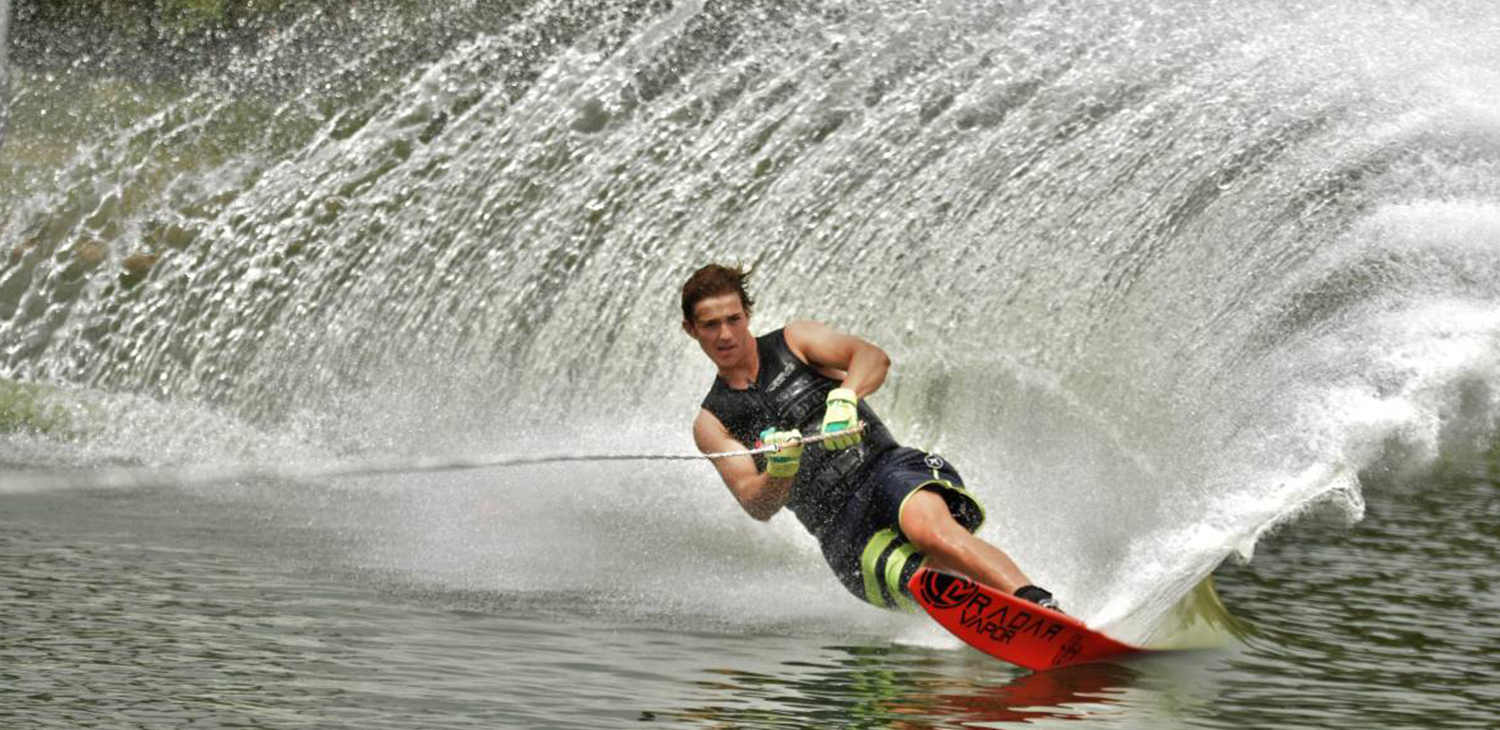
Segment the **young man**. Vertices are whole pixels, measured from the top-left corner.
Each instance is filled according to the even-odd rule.
[[[907,581],[922,563],[985,583],[1050,608],[1058,607],[1050,593],[1033,585],[1006,553],[973,535],[984,519],[982,508],[964,486],[956,470],[941,457],[899,445],[864,399],[881,387],[890,363],[888,355],[871,343],[811,321],[796,321],[758,338],[749,334],[752,300],[744,288],[750,272],[713,264],[696,271],[682,287],[683,327],[719,370],[693,426],[695,442],[703,453],[745,450],[750,445],[780,445],[768,458],[741,456],[713,461],[735,498],[752,517],[765,521],[786,506],[817,539],[827,562],[847,589],[875,606],[918,610],[904,590]],[[803,434],[848,430],[849,434],[804,449],[800,441]]]

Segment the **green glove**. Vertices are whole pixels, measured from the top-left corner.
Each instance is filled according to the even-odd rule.
[[[858,399],[853,389],[839,388],[829,392],[822,427],[823,433],[857,429],[859,425],[857,407]],[[824,449],[831,450],[843,449],[861,442],[861,434],[857,431],[848,435],[822,441]]]
[[[799,430],[777,431],[773,428],[768,428],[761,433],[760,438],[763,446],[779,446],[778,450],[768,454],[766,474],[774,478],[793,478],[799,470],[803,447],[801,441],[802,437]]]

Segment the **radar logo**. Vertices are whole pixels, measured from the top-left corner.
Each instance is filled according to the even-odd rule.
[[[924,457],[924,462],[929,468],[936,469],[942,469],[945,465],[944,459],[934,454],[929,454]]]
[[[940,609],[950,609],[966,604],[978,591],[978,585],[969,580],[936,571],[929,570],[924,576],[921,586],[922,598],[925,603]]]

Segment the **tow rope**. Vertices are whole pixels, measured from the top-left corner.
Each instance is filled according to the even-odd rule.
[[[654,454],[650,453],[565,453],[496,457],[453,457],[385,459],[271,467],[247,464],[218,466],[157,468],[139,467],[27,472],[0,472],[0,495],[83,489],[134,489],[171,485],[201,485],[255,479],[305,480],[323,478],[373,476],[402,473],[460,471],[576,462],[713,460],[770,453],[781,447],[770,445],[745,450],[713,453]],[[854,429],[820,433],[801,438],[800,443],[811,444],[861,431],[862,424]]]

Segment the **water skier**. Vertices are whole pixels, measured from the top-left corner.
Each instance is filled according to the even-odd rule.
[[[713,462],[737,501],[753,517],[764,522],[786,506],[819,542],[823,555],[842,584],[856,596],[878,607],[918,610],[902,587],[922,563],[984,583],[1049,608],[1058,608],[1050,592],[1034,585],[1003,551],[974,535],[985,514],[952,465],[941,457],[899,445],[864,399],[883,385],[890,362],[887,354],[871,343],[815,322],[799,320],[757,338],[749,333],[753,301],[745,289],[749,271],[712,264],[695,271],[682,288],[683,327],[719,370],[693,425],[695,443],[703,453],[743,450],[750,444],[781,445],[767,456],[719,458]],[[803,448],[801,434],[856,429],[862,430]]]

